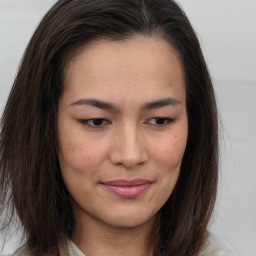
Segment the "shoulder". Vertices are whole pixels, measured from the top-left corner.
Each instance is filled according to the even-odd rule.
[[[1,256],[28,256],[30,255],[27,250],[25,245],[23,246],[22,246],[14,252],[15,253],[5,255],[1,254],[0,255]]]
[[[218,237],[211,233],[208,233],[207,239],[205,243],[198,256],[238,256],[238,255],[233,249],[230,244],[218,238]]]

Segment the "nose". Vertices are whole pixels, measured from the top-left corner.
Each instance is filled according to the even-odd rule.
[[[113,164],[122,166],[128,169],[131,169],[148,161],[148,156],[146,148],[144,143],[142,134],[140,134],[139,130],[134,126],[128,125],[113,134],[113,142],[112,149],[110,155],[110,160]]]

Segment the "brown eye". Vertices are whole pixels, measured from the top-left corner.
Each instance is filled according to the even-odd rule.
[[[104,121],[104,119],[93,119],[89,121],[88,124],[95,126],[99,126],[103,125]]]
[[[81,121],[82,123],[87,125],[91,127],[101,127],[108,124],[110,122],[102,118],[92,118],[94,119],[82,120]]]
[[[168,124],[172,122],[173,120],[173,119],[162,117],[155,117],[157,118],[153,118],[148,121],[149,124],[159,126],[163,126]]]

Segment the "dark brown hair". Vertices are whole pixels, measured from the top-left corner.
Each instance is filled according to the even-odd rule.
[[[183,158],[180,175],[174,191],[159,213],[157,244],[154,255],[177,256],[196,255],[204,242],[208,223],[213,210],[216,196],[218,167],[218,133],[217,114],[212,83],[196,35],[185,14],[175,2],[170,0],[59,0],[43,18],[27,47],[3,114],[1,121],[0,146],[0,202],[3,209],[10,205],[10,221],[15,211],[17,213],[25,232],[28,248],[36,255],[57,251],[58,241],[70,238],[74,222],[70,196],[62,180],[57,153],[58,147],[56,129],[58,101],[63,91],[64,70],[70,60],[83,45],[99,38],[109,38],[113,40],[124,40],[136,34],[161,37],[175,47],[181,59],[186,83],[186,95],[189,124],[189,132],[186,150]]]

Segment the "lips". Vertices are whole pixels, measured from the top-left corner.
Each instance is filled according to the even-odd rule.
[[[141,179],[136,179],[132,180],[117,180],[100,183],[111,192],[121,197],[127,198],[131,198],[136,197],[143,193],[145,191],[151,186],[153,182],[149,180]]]

